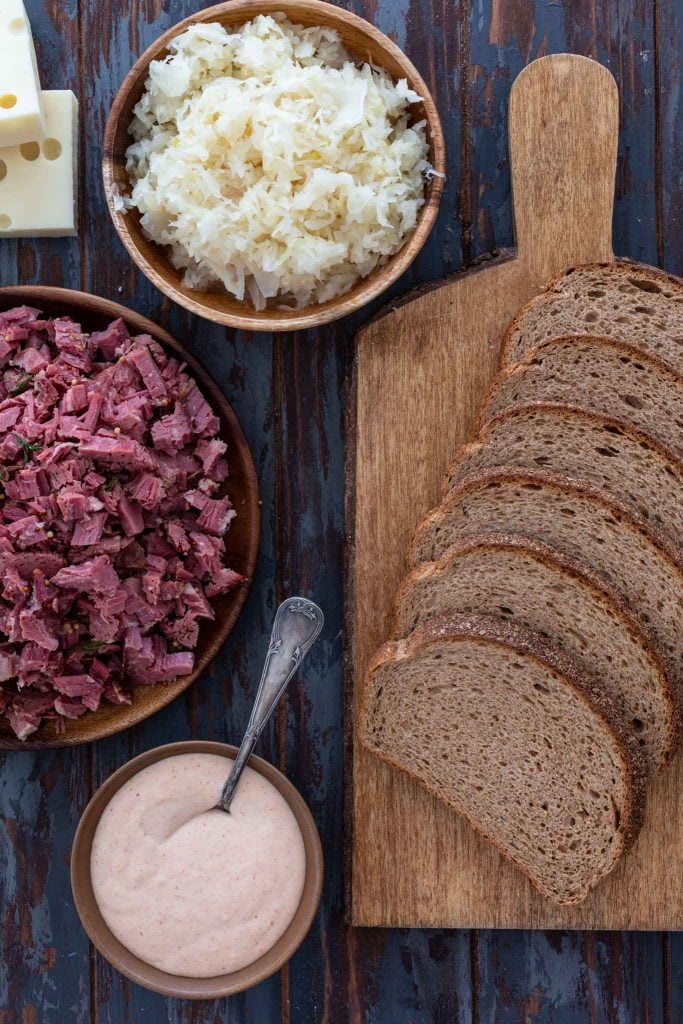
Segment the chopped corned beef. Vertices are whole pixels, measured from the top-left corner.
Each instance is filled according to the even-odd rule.
[[[38,309],[24,305],[11,309],[0,314],[0,335],[8,327],[13,324],[25,324],[30,323],[34,327],[34,322],[40,317],[41,311]]]
[[[24,691],[12,696],[7,705],[6,715],[13,730],[19,739],[25,739],[39,728],[43,715],[54,707],[54,695],[47,695],[40,693],[29,693]]]
[[[174,620],[163,627],[165,634],[177,643],[184,647],[193,648],[197,644],[199,629],[199,624],[196,618],[188,613],[181,618]]]
[[[99,685],[92,677],[86,674],[78,675],[57,675],[53,677],[53,683],[58,692],[69,697],[83,697]]]
[[[71,490],[68,486],[62,488],[56,497],[57,504],[66,524],[72,524],[86,516],[87,512],[87,495],[82,491]]]
[[[197,489],[186,491],[183,496],[185,503],[189,506],[200,511],[203,510],[209,499],[207,494],[203,490]]]
[[[28,580],[32,578],[36,571],[40,571],[48,576],[53,575],[65,565],[63,556],[45,551],[34,552],[21,552],[11,555],[12,563],[21,576]],[[0,556],[0,561],[4,560]]]
[[[151,431],[153,442],[155,447],[170,453],[177,452],[188,444],[192,439],[192,427],[189,420],[182,407],[178,406],[172,414],[164,416],[153,425]]]
[[[63,717],[70,719],[77,718],[84,714],[88,709],[82,699],[63,697],[59,696],[54,701],[54,708],[57,713]]]
[[[31,641],[49,651],[56,651],[59,646],[55,627],[57,623],[52,615],[52,628],[48,625],[48,621],[37,613],[38,609],[25,608],[19,612],[19,622],[23,641]]]
[[[7,402],[3,402],[0,408],[0,433],[4,433],[14,426],[22,413],[22,406],[16,403],[8,404]]]
[[[168,681],[192,671],[201,620],[215,616],[209,599],[242,583],[244,578],[226,566],[223,535],[235,513],[222,485],[228,475],[225,443],[218,438],[219,421],[184,364],[169,356],[150,336],[131,337],[120,319],[90,335],[68,317],[42,321],[39,310],[22,306],[0,314],[0,707],[19,738],[29,737],[45,718],[62,723],[98,708],[103,701],[117,705],[130,703],[129,686]]]
[[[121,582],[110,560],[105,556],[100,556],[76,566],[68,566],[61,569],[54,575],[51,582],[58,587],[76,592],[106,594],[114,594]]]
[[[150,473],[142,473],[135,477],[131,482],[130,493],[133,499],[147,510],[151,511],[157,508],[164,494],[164,488],[159,478]]]
[[[79,412],[88,406],[88,390],[85,384],[81,383],[77,383],[68,389],[62,397],[60,405],[60,412],[67,414],[71,414]]]
[[[169,539],[178,552],[182,554],[187,554],[192,549],[186,531],[177,523],[171,522],[166,525],[166,531]]]
[[[71,546],[88,546],[94,544],[99,541],[102,536],[107,515],[105,511],[100,512],[96,512],[79,520],[75,527],[71,540]]]
[[[12,363],[18,366],[28,374],[32,375],[46,368],[49,364],[49,358],[44,352],[37,348],[31,348],[27,347],[22,351],[12,357]]]
[[[146,387],[153,399],[161,401],[167,399],[167,388],[156,362],[146,344],[141,344],[133,349],[129,349],[125,357],[127,361],[132,363],[139,372]]]
[[[42,673],[48,668],[50,654],[49,650],[41,646],[34,642],[26,642],[23,646],[19,662],[19,667],[22,677],[25,677],[28,673],[33,672]],[[17,674],[16,671],[12,674]]]
[[[211,581],[204,587],[207,597],[214,597],[231,590],[245,582],[245,577],[228,568],[221,568],[213,574]]]
[[[16,652],[12,649],[0,651],[0,682],[4,682],[13,678],[18,674],[18,661]],[[27,648],[32,645],[26,645]]]
[[[126,536],[133,536],[142,532],[144,528],[144,521],[141,510],[139,505],[132,501],[124,494],[119,503],[119,513],[122,527]]]
[[[82,456],[97,461],[130,463],[134,458],[136,453],[135,442],[129,438],[94,435],[85,439],[79,447],[79,451]]]
[[[6,528],[16,544],[20,549],[24,549],[39,543],[46,541],[46,529],[44,524],[34,515],[28,515],[10,523]],[[7,517],[9,509],[5,509],[5,514]]]
[[[83,426],[89,433],[93,433],[96,429],[103,402],[102,396],[97,392],[90,394],[88,408],[83,418]]]
[[[201,529],[215,535],[222,536],[226,531],[231,520],[236,515],[228,498],[222,498],[217,500],[207,499],[197,520],[197,526]]]
[[[209,404],[195,383],[191,388],[186,399],[186,403],[194,431],[198,436],[207,438],[215,436],[219,428],[219,422]]]
[[[130,338],[126,327],[123,321],[119,318],[111,323],[102,331],[93,333],[90,339],[93,347],[99,348],[105,359],[109,362],[113,362],[117,357],[119,347]]]

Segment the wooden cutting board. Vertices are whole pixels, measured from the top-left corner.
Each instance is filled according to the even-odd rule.
[[[415,295],[369,323],[358,335],[350,411],[347,516],[351,539],[348,623],[351,698],[355,698],[373,649],[388,636],[392,600],[405,568],[405,551],[419,519],[439,501],[442,476],[458,446],[472,436],[478,407],[496,369],[502,333],[516,312],[556,274],[570,265],[612,258],[611,233],[618,127],[618,96],[614,79],[604,67],[586,58],[565,54],[541,58],[527,67],[514,83],[510,97],[509,128],[517,249]],[[380,763],[357,744],[349,761],[351,920],[355,925],[531,928],[678,929],[683,925],[683,757],[652,786],[645,827],[634,849],[580,908],[555,908],[536,893],[524,877],[447,808],[403,774]]]

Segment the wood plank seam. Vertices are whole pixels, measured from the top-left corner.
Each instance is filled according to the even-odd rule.
[[[459,44],[460,92],[461,133],[460,148],[460,185],[458,194],[462,259],[463,265],[468,267],[472,258],[472,200],[470,175],[471,147],[469,96],[469,81],[471,62],[471,18],[473,14],[472,5],[460,3],[459,28],[460,35]]]
[[[284,441],[283,420],[283,407],[285,391],[283,381],[282,339],[278,336],[274,336],[272,344],[273,358],[272,388],[274,449],[275,453],[274,493],[275,577],[276,607],[288,596],[285,591],[285,560],[287,548],[287,532],[282,509],[282,482],[285,462],[283,448]],[[280,770],[286,773],[287,759],[287,695],[280,702],[277,717],[277,745]],[[280,985],[280,1004],[281,1024],[289,1024],[290,1014],[289,991],[289,965],[285,964],[279,973]]]
[[[664,266],[664,208],[663,185],[663,161],[662,146],[663,140],[662,117],[662,89],[660,59],[660,50],[661,44],[659,28],[659,0],[653,0],[652,11],[654,51],[653,56],[654,100],[654,180],[655,202],[655,223],[657,262],[659,266]]]

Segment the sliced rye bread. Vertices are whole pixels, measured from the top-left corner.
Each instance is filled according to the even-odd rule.
[[[506,368],[495,378],[482,407],[480,422],[481,427],[503,412],[518,406],[539,403],[570,403],[627,421],[669,447],[679,458],[683,457],[683,375],[672,370],[660,360],[629,344],[605,337],[573,335],[549,340],[530,350],[522,361]]]
[[[661,658],[653,648],[652,641],[616,591],[576,560],[539,541],[514,535],[485,534],[451,547],[437,563],[424,563],[413,570],[404,581],[397,597],[395,633],[403,638],[432,618],[453,614],[484,614],[514,621],[552,640],[600,679],[609,697],[621,708],[643,752],[651,777],[669,760],[678,742],[678,714],[674,691]]]
[[[630,507],[644,519],[652,523],[677,545],[683,536],[683,465],[673,452],[623,420],[609,417],[570,405],[545,403],[518,407],[500,414],[485,425],[478,440],[461,448],[448,472],[445,490],[450,489],[467,476],[497,466],[514,466],[530,468],[545,468],[600,488]]]
[[[618,338],[658,357],[678,372],[683,374],[683,283],[681,279],[658,270],[625,260],[605,264],[590,264],[569,269],[554,279],[545,291],[526,305],[513,321],[505,335],[501,355],[501,367],[522,360],[529,350],[545,340],[569,334],[596,334]]]
[[[360,740],[373,754],[405,772],[461,814],[529,877],[538,890],[549,899],[564,905],[578,904],[615,865],[636,836],[643,818],[644,773],[639,750],[625,726],[621,712],[607,698],[598,682],[585,674],[557,645],[516,624],[481,616],[451,616],[433,620],[403,640],[383,646],[367,674],[358,727]]]
[[[683,574],[680,551],[652,527],[606,493],[545,470],[502,467],[482,472],[460,482],[419,526],[408,552],[410,564],[438,561],[452,545],[485,532],[511,533],[538,539],[588,565],[622,595],[629,607],[655,638],[677,692],[679,708],[683,703]]]

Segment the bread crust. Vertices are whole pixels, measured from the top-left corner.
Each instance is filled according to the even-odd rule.
[[[598,881],[605,877],[634,842],[642,826],[645,804],[645,770],[642,756],[637,744],[629,732],[621,713],[604,693],[598,681],[588,677],[575,660],[539,635],[519,625],[485,616],[461,615],[439,617],[416,629],[406,640],[384,644],[372,660],[365,677],[356,730],[357,738],[373,755],[402,771],[457,812],[519,869],[546,898],[561,905],[576,905],[585,899],[590,889],[570,901],[559,901],[533,879],[529,871],[507,852],[453,801],[446,798],[436,787],[424,782],[387,753],[376,751],[364,734],[367,722],[369,692],[374,674],[386,663],[411,657],[437,640],[464,641],[475,639],[514,650],[536,661],[559,676],[602,722],[611,735],[620,753],[625,771],[625,805],[622,809],[618,834],[622,840],[610,866]]]
[[[511,322],[504,335],[500,353],[499,367],[502,368],[515,362],[511,357],[512,337],[519,327],[520,323],[530,312],[543,304],[558,284],[577,272],[609,270],[621,275],[626,275],[637,271],[639,275],[661,284],[665,282],[676,291],[683,291],[683,279],[651,266],[626,259],[617,260],[601,263],[593,263],[573,266],[555,276],[541,293],[526,303]]]
[[[679,485],[683,488],[683,461],[674,450],[650,434],[636,427],[624,419],[597,412],[575,404],[556,402],[522,403],[504,410],[493,417],[485,424],[477,440],[461,446],[447,471],[443,486],[443,493],[447,495],[454,485],[450,481],[463,457],[468,453],[486,444],[488,435],[500,424],[543,413],[560,416],[617,431],[624,435],[636,444],[649,450],[664,463],[670,464],[670,468]]]
[[[394,636],[400,638],[400,606],[416,583],[437,575],[464,555],[479,551],[518,552],[576,579],[615,614],[621,619],[624,629],[644,652],[658,677],[661,695],[667,711],[667,740],[657,772],[670,762],[678,746],[681,723],[674,685],[669,672],[650,633],[637,619],[620,593],[591,568],[541,540],[502,532],[483,532],[475,537],[466,539],[450,546],[438,561],[422,563],[411,570],[402,581],[393,606],[392,631]]]
[[[647,352],[630,343],[606,336],[598,335],[587,335],[566,334],[553,338],[547,339],[528,350],[523,359],[505,365],[497,374],[488,388],[481,407],[476,429],[480,431],[496,417],[485,415],[496,391],[505,383],[529,369],[535,360],[546,352],[563,346],[568,342],[576,342],[614,351],[642,362],[653,372],[668,378],[672,386],[677,387],[681,392],[681,401],[683,405],[683,375],[657,356]],[[524,405],[541,405],[544,401],[534,401],[511,405],[505,408],[512,410]]]

